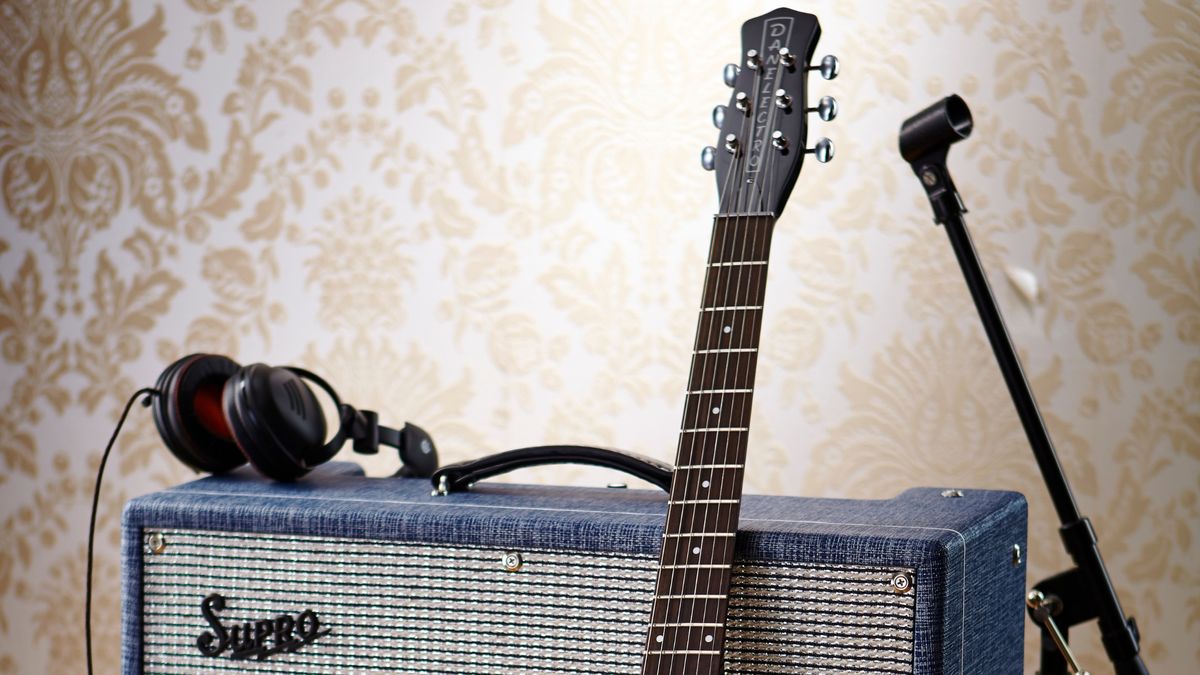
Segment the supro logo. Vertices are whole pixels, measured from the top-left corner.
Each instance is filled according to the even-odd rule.
[[[226,608],[226,599],[221,594],[211,594],[200,603],[200,612],[213,630],[199,635],[196,641],[197,648],[204,656],[219,657],[228,650],[230,658],[264,660],[275,654],[283,652],[294,652],[332,631],[328,628],[323,629],[316,613],[310,609],[299,612],[296,616],[280,615],[273,618],[225,626],[215,614]]]

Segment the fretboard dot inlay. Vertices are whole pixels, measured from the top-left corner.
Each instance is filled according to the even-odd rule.
[[[720,407],[713,407],[712,412],[715,415],[720,413]]]
[[[704,639],[706,643],[711,643],[713,640],[713,636],[711,635],[706,635]]]
[[[662,643],[664,640],[664,635],[660,634],[658,635],[657,635],[655,639],[657,643]]]
[[[706,480],[705,480],[701,482],[701,487],[706,488],[710,487],[710,481]]]
[[[728,325],[727,325],[723,327],[723,333],[728,334],[732,332],[732,327]]]
[[[699,555],[701,551],[701,547],[697,546],[692,549],[693,554]]]

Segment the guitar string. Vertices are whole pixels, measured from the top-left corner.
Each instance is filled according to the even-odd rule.
[[[760,220],[754,213],[753,192],[756,185],[748,180],[756,160],[761,161],[761,149],[756,153],[755,143],[758,94],[765,85],[762,78],[764,71],[761,67],[755,71],[752,101],[748,116],[750,127],[747,137],[741,187],[737,192],[739,203],[734,223],[741,237],[741,250],[735,258],[741,263],[756,257]],[[719,432],[713,440],[713,464],[727,468],[710,470],[711,485],[717,485],[716,476],[722,477],[716,492],[716,499],[734,499],[743,469],[729,468],[742,462],[749,433],[740,431]],[[727,553],[732,537],[722,537],[712,543],[708,555],[707,595],[721,594],[723,583],[730,571]],[[733,299],[725,305],[748,307],[758,306],[751,288],[758,265],[739,265],[736,281],[730,285]],[[720,323],[732,327],[727,349],[744,348],[753,342],[753,327],[748,334],[746,316],[758,310],[726,310],[730,314]],[[725,360],[724,383],[718,388],[724,390],[748,388],[742,363],[744,352],[729,352]],[[703,616],[715,619],[704,623],[719,623],[722,605],[727,607],[728,598],[707,597],[702,600]],[[714,639],[708,661],[720,672],[723,638],[718,642],[713,630]],[[722,401],[717,407],[725,413],[724,418],[730,420],[740,407],[734,402],[724,400],[731,394],[722,394]],[[728,510],[730,517],[737,504],[717,503],[714,507],[719,521],[722,510]],[[719,422],[719,428],[749,428],[745,423],[735,424]],[[702,651],[705,646],[703,636],[706,631],[701,631],[698,646]],[[730,521],[722,531],[728,530],[732,524],[736,534],[736,522]],[[718,584],[713,588],[714,577]]]
[[[767,214],[769,189],[773,184],[776,166],[780,163],[778,154],[782,152],[768,144],[765,137],[757,155],[761,171],[749,189],[748,205],[739,210],[739,220],[743,212],[752,231],[748,237],[743,234],[743,249],[742,262],[747,259],[745,252],[748,238],[750,256],[760,255],[759,234],[763,235],[761,255],[765,263],[769,259],[770,231],[774,220],[773,216],[752,216],[748,213],[752,207],[760,214]],[[719,541],[721,555],[717,555],[717,542],[713,544],[711,563],[719,561],[723,566],[717,578],[718,584],[716,588],[712,587],[713,577],[708,577],[709,586],[704,594],[726,597],[703,598],[704,608],[703,617],[713,616],[722,627],[727,623],[728,599],[736,537],[722,537]],[[746,266],[745,274],[739,273],[734,298],[734,305],[755,306],[764,307],[765,285],[768,271],[766,264]],[[728,466],[741,463],[743,468],[738,472],[744,478],[745,457],[748,453],[749,432],[732,432],[745,434],[740,444],[731,433],[726,434],[722,461],[713,463]],[[723,480],[716,498],[723,499],[733,499],[738,502],[728,504],[728,518],[727,529],[732,527],[734,536],[737,530],[737,520],[734,514],[740,510],[742,480],[732,480],[727,486]],[[734,388],[751,389],[748,378],[753,375],[755,352],[734,352],[734,363],[735,383],[746,381]],[[760,315],[753,315],[743,328],[749,332],[739,330],[738,335],[740,346],[756,347],[763,309],[746,311],[758,311]],[[731,403],[726,418],[732,418],[735,410],[744,422],[736,426],[748,429],[753,391],[745,394],[741,407]],[[759,94],[763,86],[769,85],[768,98],[782,80],[785,66],[776,61],[773,77],[766,77],[767,82],[755,87],[755,103],[761,101]],[[768,108],[765,129],[771,131],[777,123],[778,108],[771,102]],[[712,660],[719,665],[724,652],[725,636],[723,633],[718,641],[714,634],[713,649],[717,655]],[[746,283],[746,298],[741,299],[741,288],[744,276]],[[728,424],[719,421],[718,427],[735,426],[732,419]],[[703,638],[696,644],[700,651],[704,649],[705,643]],[[719,503],[715,508],[718,514],[726,504]],[[722,603],[726,608],[725,616],[719,616]],[[752,119],[761,114],[756,110],[752,109]],[[768,64],[764,58],[763,68],[767,70]],[[734,341],[731,337],[729,348],[733,348]],[[717,409],[725,411],[723,402]],[[743,335],[751,336],[748,344]],[[750,153],[756,149],[751,142]],[[702,657],[698,655],[696,661],[701,662]],[[730,458],[730,445],[734,456]],[[753,198],[756,190],[759,198]]]
[[[684,536],[678,536],[673,543],[669,574],[664,567],[662,582],[664,595],[668,596],[661,601],[663,613],[661,619],[664,625],[661,634],[665,635],[668,628],[672,629],[669,647],[672,653],[677,652],[679,638],[678,605],[682,599],[672,598],[678,580],[676,576],[680,569],[673,566],[686,563],[691,544]],[[715,225],[720,220],[715,217],[709,255],[709,265],[706,270],[704,286],[702,290],[699,316],[692,361],[692,372],[688,375],[687,390],[703,389],[703,385],[694,387],[694,382],[703,382],[706,378],[708,365],[707,358],[701,366],[697,377],[695,364],[697,351],[704,345],[701,329],[710,283],[719,283],[721,266],[713,267],[710,263],[719,257],[719,251],[725,249],[728,230],[718,232]],[[694,394],[685,394],[684,418],[680,434],[682,448],[687,448],[678,455],[680,464],[693,465],[701,463],[696,457],[696,443],[700,433],[693,433],[685,440],[685,429],[700,428],[698,407],[689,414],[689,405]],[[678,534],[694,531],[694,523],[688,524],[685,519],[686,503],[691,491],[690,480],[692,471],[686,469],[681,476],[677,489],[672,491],[671,500],[681,500],[675,508],[668,507],[668,513],[676,512],[678,519]],[[659,672],[663,667],[665,659],[660,651],[654,672]],[[726,177],[726,187],[730,177],[736,173],[732,162]],[[660,646],[665,649],[669,645],[664,641]],[[685,555],[680,555],[681,548],[685,550]]]
[[[733,240],[727,251],[732,255],[724,262],[744,262],[746,258],[746,248],[749,238],[745,231],[747,227],[753,227],[755,219],[748,214],[752,199],[752,188],[746,180],[749,174],[754,151],[753,139],[755,126],[756,105],[752,103],[743,118],[741,140],[738,156],[739,172],[738,188],[735,192],[735,212],[732,219],[727,219],[724,224],[727,231],[732,230]],[[729,448],[731,440],[736,445],[736,434],[744,432],[720,431],[727,427],[721,419],[731,417],[723,400],[714,407],[721,412],[716,413],[715,433],[703,435],[711,443],[711,449],[706,443],[701,449],[702,458],[711,452],[711,460],[701,460],[701,464],[713,464],[713,468],[701,470],[695,486],[695,498],[701,499],[701,478],[707,478],[709,482],[708,496],[717,493],[715,498],[724,499],[726,469],[718,470],[715,465],[730,465]],[[717,558],[718,541],[728,537],[713,537],[713,541],[701,542],[701,554],[698,558],[699,563],[709,567],[696,568],[691,580],[692,595],[712,595],[713,564],[724,564],[724,558]],[[696,652],[697,665],[703,662],[705,655],[704,627],[696,631],[696,613],[698,608],[702,619],[711,617],[714,600],[719,610],[721,599],[692,597],[689,607],[689,647],[694,646],[690,643],[695,640],[694,648],[685,652]],[[723,291],[724,298],[719,300],[722,307],[746,306],[751,303],[741,301],[741,290],[748,271],[753,265],[726,266],[729,271],[722,289],[713,289]],[[708,389],[725,391],[731,388],[730,379],[732,373],[735,382],[740,369],[736,366],[731,368],[730,355],[737,354],[736,359],[740,364],[741,352],[727,352],[723,359],[719,352],[715,361],[724,365],[719,384],[717,368],[713,368],[712,385]],[[742,327],[737,325],[736,318],[737,314],[754,310],[722,310],[714,313],[713,320],[720,314],[721,321],[716,325],[736,328],[739,338],[742,333]],[[702,512],[701,523],[708,524],[711,509],[719,520],[723,504],[704,501],[702,507],[692,507],[693,519]],[[762,86],[762,68],[755,70],[750,91],[752,102]],[[697,406],[697,416],[705,416],[713,402],[714,397],[711,393],[704,407]],[[694,672],[687,667],[691,654],[684,653],[683,664],[685,673]],[[706,586],[701,594],[700,581],[703,577]],[[722,476],[722,481],[715,480],[719,471]],[[718,572],[718,577],[724,577],[724,570]],[[732,250],[740,244],[741,251]],[[731,329],[731,343],[735,334]],[[725,550],[723,541],[720,550]],[[700,623],[714,623],[709,620]],[[727,252],[723,247],[722,256]],[[710,663],[714,661],[709,654]],[[713,527],[714,532],[720,528]]]
[[[713,468],[709,473],[713,499],[736,499],[739,469],[725,468],[718,470],[715,466],[729,467],[742,462],[748,433],[739,431],[717,432],[713,439]],[[757,259],[760,219],[752,213],[754,184],[744,180],[750,175],[755,154],[754,139],[755,119],[758,113],[755,103],[751,110],[751,130],[740,197],[745,197],[733,222],[740,238],[740,250],[733,258],[741,263]],[[729,569],[729,547],[732,537],[720,537],[710,543],[707,553],[708,574],[704,577],[707,585],[702,594],[706,596],[721,595]],[[750,307],[759,305],[752,285],[758,265],[739,265],[736,277],[727,287],[724,305]],[[732,326],[727,349],[752,347],[754,334],[747,317],[757,310],[725,310],[721,324]],[[749,388],[743,361],[744,352],[729,352],[724,360],[725,370],[721,386],[715,388],[724,391]],[[734,415],[744,419],[743,408],[735,399],[745,394],[720,394],[720,402],[716,404],[718,428],[747,428],[748,424],[734,422]],[[700,630],[697,635],[697,651],[716,652],[708,655],[709,663],[719,666],[723,640],[717,640],[716,631]],[[720,610],[729,600],[718,597],[704,597],[697,602],[703,609],[700,613],[704,623],[723,623]],[[718,502],[711,508],[715,511],[715,528],[724,533],[732,526],[737,529],[731,515],[738,505]],[[756,77],[754,92],[757,96],[763,85]],[[723,511],[729,520],[720,528]],[[713,643],[705,643],[705,634],[713,636]],[[697,654],[698,666],[704,657]],[[709,507],[705,504],[706,520]],[[761,161],[761,150],[756,157]]]
[[[739,197],[745,196],[745,202],[739,210],[739,224],[742,217],[747,221],[741,227],[753,228],[748,236],[743,233],[743,250],[741,258],[744,263],[750,256],[758,259],[760,233],[765,245],[769,240],[768,224],[760,216],[751,214],[765,211],[760,199],[757,204],[754,195],[756,188],[760,196],[770,183],[770,171],[774,158],[765,144],[756,148],[754,144],[756,133],[752,133],[748,149],[747,168],[753,168],[751,157],[756,157],[761,169],[754,182],[744,181],[745,191],[739,191]],[[740,510],[740,490],[749,440],[747,432],[730,432],[713,446],[715,453],[719,448],[722,458],[713,462],[724,466],[743,465],[740,469],[724,469],[718,499],[736,499],[738,503],[718,504],[717,509],[728,508],[726,530],[731,528],[736,536],[737,524],[734,514]],[[710,586],[706,595],[724,595],[725,597],[705,598],[705,615],[721,615],[722,604],[728,609],[728,582],[732,569],[731,547],[735,546],[735,537],[722,537],[719,542],[714,542],[710,562],[719,562],[722,567],[717,577],[718,587],[712,588],[713,577],[709,577]],[[763,307],[760,298],[765,266],[745,265],[740,270],[734,292],[734,305]],[[748,377],[753,374],[750,369],[754,361],[754,353],[738,351],[725,365],[734,375],[735,389],[750,389]],[[750,315],[738,326],[736,341],[740,348],[755,348],[758,320],[753,313],[761,310],[739,310]],[[749,428],[749,411],[746,406],[752,399],[752,391],[741,395],[744,399],[741,406],[731,403],[729,417],[737,410],[743,422],[737,428]],[[765,61],[756,75],[751,120],[759,116],[758,105],[763,87],[773,83],[757,79],[767,68]],[[714,637],[713,647],[718,657],[712,660],[719,665],[725,640],[722,634],[719,644]],[[772,129],[774,109],[769,107],[765,128]],[[769,158],[767,167],[761,167],[765,153]],[[734,348],[735,341],[732,332],[729,348]],[[742,292],[743,280],[746,288],[745,299]],[[731,472],[736,474],[733,480],[727,480]],[[755,121],[751,128],[757,131]],[[720,620],[724,616],[713,616]],[[726,623],[722,620],[713,623]],[[747,245],[750,253],[746,254]]]
[[[683,542],[683,537],[674,537],[669,559],[667,553],[667,541],[663,542],[663,552],[660,557],[660,584],[666,584],[669,596],[669,590],[674,584],[675,568],[671,568],[670,579],[667,579],[665,564],[679,564],[679,548]],[[729,201],[730,182],[735,174],[736,162],[731,162],[723,180],[720,196],[718,213],[724,212]],[[661,632],[655,630],[654,623],[658,617],[652,606],[645,650],[645,659],[650,659],[654,648],[656,634],[665,634],[666,625]],[[685,393],[685,401],[676,455],[677,461],[685,456],[684,450],[686,434],[681,430],[688,427],[687,399],[689,395]],[[661,619],[665,625],[670,616],[672,605],[670,598],[658,598],[656,589],[655,603],[663,610]],[[720,274],[720,265],[715,270],[709,265],[705,275],[705,286],[701,294],[700,320],[702,321],[704,314],[703,310],[709,275]],[[711,262],[718,245],[717,237],[718,233],[715,226],[710,237],[709,260]],[[687,390],[692,389],[691,384],[695,377],[695,357],[693,356],[687,379]],[[661,648],[656,658],[654,673],[659,674],[663,664]],[[694,343],[694,351],[699,349],[701,335],[698,328]],[[694,452],[694,438],[688,439],[693,445],[688,445],[687,456]],[[681,487],[683,494],[687,494],[687,480],[685,479]],[[672,634],[672,650],[677,639],[677,630]],[[668,498],[674,498],[674,482]],[[683,526],[682,511],[680,511],[680,533]],[[668,531],[670,523],[668,518],[664,531]],[[671,512],[670,504],[668,506],[668,517]],[[704,376],[703,371],[700,376],[701,381]],[[718,146],[722,139],[718,138]],[[665,640],[662,646],[666,647]],[[727,233],[723,232],[722,237]]]
[[[714,241],[716,237],[715,227],[721,227],[720,248],[710,251],[710,264],[724,257],[723,253],[731,247],[730,238],[737,235],[738,215],[741,209],[744,184],[740,178],[744,172],[745,154],[739,145],[734,147],[733,156],[723,192],[723,204],[718,217],[714,219]],[[685,503],[698,497],[701,481],[706,478],[704,469],[689,470],[682,484],[684,505],[679,514],[681,532],[686,524],[687,533],[695,533],[700,509],[693,503],[690,508]],[[702,342],[699,327],[704,325],[704,312],[711,282],[712,298],[714,306],[728,306],[728,301],[717,297],[716,291],[729,287],[728,277],[732,275],[735,267],[718,265],[714,268],[710,266],[702,299],[702,308],[697,331],[697,350]],[[696,431],[691,440],[689,451],[689,465],[702,465],[716,462],[705,458],[709,433]],[[701,567],[691,568],[685,567],[679,584],[680,596],[691,589],[693,596],[698,588]],[[688,625],[689,631],[681,631],[679,626],[674,626],[671,644],[672,653],[678,651],[680,635],[684,632],[686,642],[682,661],[684,673],[689,672],[687,665],[688,656],[686,648],[690,646],[692,626]],[[709,374],[710,366],[709,359],[705,356],[696,390],[715,389],[716,370]],[[684,562],[691,559],[693,548],[699,544],[702,554],[695,557],[699,564],[703,564],[705,552],[710,551],[705,542],[697,543],[688,536],[686,546]],[[666,616],[670,617],[674,608],[675,621],[669,623],[681,623],[684,597],[677,600],[669,599],[666,605]],[[698,404],[705,397],[698,393],[694,408],[695,428],[707,428],[701,421],[706,410]],[[743,115],[736,138],[743,140],[748,137],[748,126],[752,130],[752,119],[747,115]],[[689,605],[688,624],[693,624],[697,600],[693,597]],[[709,332],[713,327],[713,321],[718,318],[717,312],[709,312]],[[675,588],[676,580],[672,571],[671,590]],[[708,481],[712,484],[712,475],[709,469]],[[756,78],[752,84],[751,92],[757,84]],[[685,519],[684,514],[689,512],[691,517]],[[703,517],[707,518],[707,504]],[[731,210],[734,218],[728,218]],[[679,536],[681,543],[686,538]],[[705,385],[711,379],[713,384]],[[705,340],[710,340],[710,336],[705,336]],[[700,452],[696,452],[698,442]],[[714,439],[713,448],[717,447]]]
[[[718,621],[721,626],[719,660],[724,661],[728,620],[729,593],[732,586],[733,558],[736,554],[738,523],[750,443],[750,420],[754,389],[751,383],[755,375],[757,352],[735,352],[734,357],[734,370],[738,387],[749,391],[738,396],[739,404],[736,409],[742,428],[748,429],[731,448],[733,457],[721,463],[727,465],[742,465],[736,473],[737,477],[728,488],[722,489],[722,496],[739,500],[728,507],[728,526],[735,536],[720,539],[720,560],[723,566],[719,586],[713,593],[724,593],[725,598],[716,598],[717,605],[724,603],[725,613]],[[763,307],[768,270],[770,234],[774,219],[757,215],[751,217],[749,256],[765,264],[746,265],[744,305]],[[768,142],[769,134],[778,124],[776,107],[768,102],[767,118],[763,134],[763,143],[757,155],[760,170],[751,188],[751,206],[746,210],[764,214],[770,209],[764,200],[775,179],[776,151]],[[765,310],[750,310],[739,333],[738,347],[757,349],[760,344],[760,326]],[[765,77],[760,89],[774,90],[782,78],[782,71],[776,63],[774,77]],[[758,95],[755,102],[761,102],[763,97]],[[766,49],[763,53],[766,62]]]
[[[714,218],[714,231],[720,227],[721,246],[710,254],[710,264],[723,262],[724,252],[736,244],[737,222],[742,187],[741,178],[745,157],[738,146],[734,146],[733,158],[726,179],[725,202],[718,216]],[[729,287],[729,278],[736,267],[717,264],[715,268],[710,266],[710,278],[706,280],[697,332],[698,344],[708,349],[717,312],[708,312],[708,331],[701,344],[701,327],[706,323],[703,308],[707,307],[711,289],[712,306],[728,306],[728,298],[718,297],[717,292]],[[700,512],[694,501],[698,498],[701,483],[706,477],[704,469],[688,470],[684,484],[684,500],[693,502],[690,506],[685,503],[680,513],[681,529],[685,521],[684,514],[689,513],[686,531],[693,535],[696,531]],[[689,672],[688,661],[697,599],[692,597],[689,604],[687,630],[677,625],[673,634],[672,651],[676,651],[682,633],[685,640],[682,664],[684,674]],[[689,464],[701,466],[715,462],[706,458],[710,431],[693,433]],[[718,359],[710,359],[706,354],[696,390],[715,390]],[[681,596],[690,592],[694,596],[698,588],[701,567],[685,567],[679,588]],[[692,559],[694,547],[700,546],[702,552],[694,558],[698,564],[703,564],[708,545],[705,541],[696,542],[693,537],[687,537],[685,562]],[[695,394],[694,416],[696,429],[711,427],[702,422],[707,405],[699,405],[704,399],[704,394]],[[681,597],[674,603],[675,623],[681,623],[685,598]],[[743,115],[736,138],[746,139],[748,118]],[[707,519],[707,505],[699,524],[703,525]],[[730,219],[730,201],[734,217]],[[711,486],[711,472],[707,477]]]

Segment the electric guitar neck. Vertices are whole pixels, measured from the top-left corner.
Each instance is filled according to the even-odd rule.
[[[722,672],[725,624],[741,501],[771,239],[777,214],[783,209],[806,154],[805,76],[821,30],[815,16],[782,8],[743,24],[743,65],[726,68],[726,81],[734,90],[729,105],[714,110],[714,121],[720,130],[719,146],[704,149],[702,164],[716,172],[720,207],[714,222],[660,559],[642,669],[643,675],[716,675]],[[823,138],[813,151],[821,162],[830,159],[833,146]],[[837,104],[826,97],[816,109],[824,119],[832,119]],[[817,68],[830,77],[836,74],[836,61],[829,57]]]

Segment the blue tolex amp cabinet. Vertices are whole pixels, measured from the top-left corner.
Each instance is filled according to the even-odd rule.
[[[465,493],[434,495],[426,479],[362,477],[354,465],[332,464],[291,485],[268,482],[245,471],[206,478],[135,499],[124,512],[124,673],[268,673],[639,674],[653,594],[666,503],[665,494],[650,491],[482,484]],[[747,496],[743,503],[726,628],[725,673],[1020,673],[1022,668],[1025,574],[1026,502],[1013,492],[921,488],[884,501]]]

